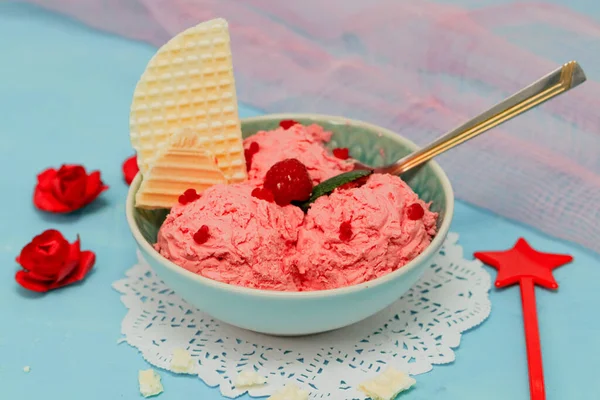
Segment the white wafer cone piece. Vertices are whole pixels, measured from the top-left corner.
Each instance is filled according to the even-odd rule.
[[[150,167],[143,176],[142,182],[136,196],[136,207],[149,209],[164,208],[170,208],[178,202],[179,197],[186,190],[191,188],[200,193],[212,185],[223,183],[227,183],[227,179],[217,165],[217,161],[214,155],[206,150],[200,137],[191,131],[183,131],[172,136],[170,140],[159,148],[158,154],[152,161]]]
[[[152,159],[156,157],[157,151],[178,130],[189,129],[204,141],[205,148],[217,157],[219,168],[230,183],[243,181],[247,178],[232,63],[228,25],[224,19],[213,19],[181,32],[160,48],[148,64],[135,89],[130,112],[130,138],[137,155],[140,171],[144,174],[149,170]]]

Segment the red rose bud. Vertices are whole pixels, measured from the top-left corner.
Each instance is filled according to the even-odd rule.
[[[300,123],[296,122],[298,121],[290,120],[281,120],[279,126],[285,130],[287,130],[293,126]]]
[[[135,155],[126,159],[122,166],[122,169],[125,182],[130,185],[139,171],[137,160],[137,156]]]
[[[347,160],[349,157],[349,149],[347,148],[335,148],[337,149],[333,149],[333,154],[336,158],[344,160]]]
[[[47,230],[36,237],[22,249],[20,254],[16,259],[23,269],[17,272],[15,276],[16,282],[26,289],[38,292],[45,292],[71,284],[82,280],[93,267],[95,260],[95,254],[90,251],[81,251],[79,238],[71,245],[58,230]]]
[[[87,205],[93,201],[104,191],[109,188],[101,181],[100,171],[94,171],[88,175],[84,167],[79,165],[62,165],[59,170],[52,168],[47,169],[38,175],[38,182],[35,188],[33,200],[34,204],[38,209],[49,212],[58,213],[66,213],[74,211]]]

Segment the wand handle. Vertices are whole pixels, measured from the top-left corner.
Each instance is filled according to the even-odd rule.
[[[523,277],[520,282],[520,286],[523,314],[529,374],[530,395],[531,400],[545,400],[545,393],[542,358],[540,338],[537,315],[534,283],[532,278],[528,277]]]

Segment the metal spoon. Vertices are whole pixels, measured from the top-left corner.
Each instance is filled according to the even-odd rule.
[[[424,147],[387,166],[375,168],[357,162],[354,169],[368,169],[378,173],[385,173],[399,175],[462,143],[531,109],[554,97],[559,95],[577,86],[586,80],[585,73],[576,61],[571,61],[526,87],[479,115],[451,131]]]

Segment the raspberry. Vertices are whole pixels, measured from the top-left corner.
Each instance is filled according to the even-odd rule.
[[[408,219],[413,220],[417,220],[421,219],[424,215],[424,210],[422,206],[417,203],[414,203],[407,207],[407,215]]]
[[[347,160],[349,157],[349,149],[347,148],[335,148],[337,149],[333,149],[333,154],[336,158],[344,160]]]
[[[180,204],[184,205],[194,201],[200,198],[200,197],[199,193],[198,195],[195,189],[190,188],[185,191],[182,195],[180,195],[178,200]]]
[[[244,154],[246,161],[247,170],[250,170],[252,162],[252,159],[255,154],[259,152],[260,148],[258,143],[256,142],[252,142],[249,147],[249,149],[244,149]]]
[[[285,130],[287,130],[298,123],[297,121],[291,120],[281,120],[279,126]]]
[[[201,195],[197,194],[196,190],[192,188],[188,189],[184,192],[184,195],[190,202],[198,199],[200,196]]]
[[[309,199],[311,195],[313,187],[311,178],[307,170],[306,166],[296,159],[286,159],[275,164],[269,169],[265,177],[264,184],[264,189],[270,190],[274,196],[274,200],[278,205],[283,206],[290,204],[293,201],[304,201]]]
[[[193,236],[194,241],[198,244],[203,244],[207,242],[210,237],[209,229],[207,225],[203,225]]]
[[[244,154],[246,162],[247,171],[251,170],[251,166],[253,154],[251,154],[249,150],[244,150]]]
[[[256,188],[252,191],[251,195],[256,198],[259,199],[264,200],[270,203],[274,202],[274,196],[272,192],[268,189],[260,188]]]
[[[351,224],[349,221],[345,221],[340,224],[339,231],[339,236],[340,240],[347,242],[348,241],[352,238],[353,233],[352,229]]]

